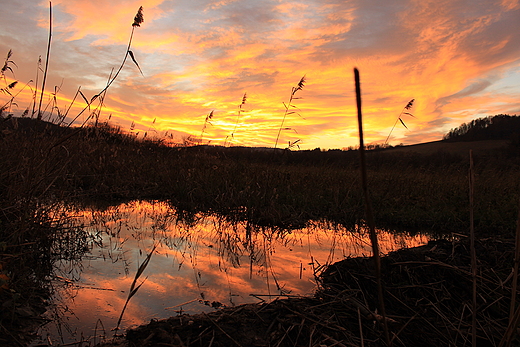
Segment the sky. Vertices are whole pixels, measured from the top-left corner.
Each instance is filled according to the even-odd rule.
[[[136,135],[163,138],[180,143],[194,142],[215,145],[272,147],[300,149],[335,149],[359,144],[353,68],[360,70],[363,108],[365,143],[412,144],[440,140],[449,130],[473,119],[500,114],[520,115],[520,0],[388,0],[304,0],[298,1],[254,0],[53,0],[52,5],[52,38],[42,108],[46,110],[43,119],[56,121],[57,109],[74,125],[82,125],[99,102],[93,102],[90,111],[79,113],[86,105],[80,94],[72,103],[79,87],[86,99],[90,99],[104,88],[110,75],[122,64],[133,28],[132,51],[142,74],[129,56],[118,78],[108,88],[99,118]],[[11,105],[8,93],[0,94],[0,105],[9,104],[5,112],[19,115],[32,104],[31,95],[35,91],[39,102],[49,34],[49,1],[11,0],[3,2],[0,14],[0,60],[12,50],[10,69],[5,71],[0,88],[15,80],[20,81],[10,92],[17,97]],[[131,27],[139,6],[143,7],[144,21],[140,27]],[[305,81],[301,89],[291,94],[303,77]],[[403,108],[413,99],[413,105],[408,111]],[[39,56],[42,61],[38,71]]]

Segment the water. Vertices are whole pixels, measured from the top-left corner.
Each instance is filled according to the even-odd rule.
[[[55,345],[83,341],[95,343],[104,337],[112,337],[137,271],[149,253],[154,250],[148,265],[136,283],[142,285],[128,303],[120,327],[124,329],[146,323],[153,319],[165,318],[183,313],[197,313],[217,309],[212,306],[229,306],[270,300],[278,296],[295,296],[312,295],[316,287],[315,275],[326,265],[350,257],[372,255],[368,232],[347,230],[341,227],[315,222],[306,228],[293,230],[277,230],[253,227],[247,223],[232,223],[213,215],[197,215],[179,219],[176,209],[164,202],[135,201],[103,210],[86,210],[70,212],[71,216],[84,225],[88,234],[89,250],[80,260],[59,262],[53,282],[55,297],[47,315],[52,321],[43,327],[40,332],[44,341],[52,340]],[[405,247],[413,247],[427,243],[428,236],[379,231],[380,249],[385,253]]]

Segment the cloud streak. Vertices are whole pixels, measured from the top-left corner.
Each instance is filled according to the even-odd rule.
[[[207,113],[214,109],[213,125],[206,129],[203,139],[222,145],[233,129],[242,95],[247,91],[248,97],[234,141],[234,145],[273,146],[291,89],[304,74],[308,81],[295,103],[305,120],[297,116],[287,117],[286,126],[297,131],[282,131],[280,141],[283,145],[301,138],[301,148],[343,148],[357,143],[352,69],[355,65],[361,72],[364,112],[369,142],[384,142],[398,114],[409,99],[417,99],[413,114],[418,118],[407,121],[408,130],[395,128],[389,143],[408,143],[439,140],[449,129],[474,118],[502,113],[516,114],[519,110],[517,99],[520,88],[520,33],[517,22],[520,17],[520,3],[516,0],[481,0],[473,2],[470,8],[463,0],[437,1],[401,0],[383,3],[374,0],[280,1],[223,1],[181,0],[108,1],[58,0],[53,2],[55,15],[49,79],[50,86],[63,84],[61,95],[71,99],[79,85],[89,98],[103,88],[111,70],[119,64],[125,52],[135,11],[143,5],[145,21],[135,32],[132,49],[144,75],[129,60],[118,80],[108,91],[107,100],[112,120],[127,130],[133,121],[143,134],[155,118],[158,133],[175,133],[178,141],[183,136],[199,136]],[[22,81],[35,80],[37,56],[44,55],[48,23],[48,2],[14,0],[8,3],[0,15],[5,28],[0,35],[0,53],[12,49],[17,66],[15,78]]]

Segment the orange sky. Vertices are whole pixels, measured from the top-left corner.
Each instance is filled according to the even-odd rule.
[[[403,117],[408,129],[398,124],[390,137],[390,144],[408,144],[438,140],[450,129],[475,118],[503,113],[520,114],[520,0],[441,1],[415,0],[378,1],[372,0],[281,1],[121,0],[54,0],[53,4],[53,35],[46,91],[53,92],[55,86],[61,86],[59,108],[63,112],[79,87],[88,98],[98,93],[104,86],[112,68],[118,68],[125,53],[133,19],[139,6],[143,6],[145,22],[135,30],[132,49],[144,75],[129,61],[114,84],[110,87],[101,117],[130,131],[130,123],[135,122],[135,131],[161,137],[167,132],[177,141],[189,135],[200,138],[206,116],[214,109],[214,117],[205,129],[202,141],[221,146],[235,128],[233,145],[273,147],[292,88],[305,74],[307,83],[294,102],[301,117],[294,113],[287,116],[278,146],[283,147],[299,138],[302,149],[347,147],[357,144],[357,128],[354,105],[353,67],[360,68],[367,142],[383,143],[404,106],[412,99],[416,100],[412,112],[417,118]],[[36,76],[38,55],[45,59],[48,30],[48,1],[13,0],[3,4],[0,14],[0,53],[3,58],[11,48],[14,75],[7,71],[6,76],[20,81],[18,88]],[[10,111],[17,115],[27,108],[29,101],[20,94]],[[239,118],[237,112],[245,92],[248,97]],[[4,93],[0,98],[2,105],[10,99]],[[74,118],[78,109],[72,109],[68,118]]]

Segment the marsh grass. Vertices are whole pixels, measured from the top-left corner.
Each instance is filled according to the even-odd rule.
[[[214,110],[212,110],[205,118],[201,132],[200,139],[200,143],[202,146],[203,142],[203,136],[205,132],[208,125],[212,125],[211,120],[213,119],[214,115]]]
[[[305,76],[303,76],[295,87],[292,87],[290,96],[287,104],[284,102],[283,104],[285,109],[283,117],[280,125],[278,131],[274,147],[276,149],[282,130],[291,130],[291,128],[284,128],[284,124],[287,116],[293,114],[298,114],[301,118],[301,115],[296,111],[297,107],[293,105],[293,101],[300,98],[295,96],[298,91],[302,90],[305,84]]]
[[[37,120],[41,120],[43,116],[41,108],[44,94],[47,77],[49,62],[51,46],[52,38],[52,4],[53,3],[49,2],[49,25],[48,42],[47,46],[46,55],[45,67],[43,71],[43,76],[42,85],[40,93],[39,106],[38,105]]]
[[[364,212],[358,153],[337,151],[324,152],[310,151],[288,152],[283,156],[273,157],[270,151],[264,152],[254,149],[206,147],[172,148],[152,140],[141,140],[105,123],[100,123],[97,128],[87,126],[78,130],[32,119],[21,119],[6,120],[0,123],[0,152],[5,163],[0,168],[1,225],[10,225],[10,232],[2,236],[7,248],[13,259],[36,249],[26,243],[39,244],[37,252],[46,252],[45,244],[54,242],[48,231],[40,231],[48,215],[40,201],[81,201],[92,199],[104,201],[148,198],[169,200],[187,220],[199,212],[219,213],[229,220],[248,221],[251,225],[298,228],[306,225],[309,220],[331,220],[348,227],[359,225]],[[469,223],[467,159],[457,157],[402,155],[395,156],[386,152],[367,151],[367,178],[370,183],[371,200],[378,227],[408,230],[433,230],[442,233],[466,233]],[[498,155],[474,157],[475,190],[474,223],[478,235],[509,235],[516,226],[520,176],[514,157],[506,161]]]
[[[408,128],[402,118],[404,114],[405,115],[415,118],[415,116],[409,112],[413,106],[415,99],[411,99],[403,109],[400,113],[384,143],[384,146],[386,146],[394,129],[397,124],[397,122],[400,122],[407,130]]]
[[[9,290],[0,290],[2,309],[0,316],[0,344],[23,346],[30,342],[32,330],[41,322],[37,317],[45,311],[45,303],[52,293],[52,286],[48,283],[53,274],[54,264],[64,258],[71,259],[82,256],[88,249],[84,241],[85,236],[81,227],[73,225],[65,212],[61,211],[61,201],[74,195],[78,197],[82,194],[54,190],[58,185],[68,185],[77,179],[77,174],[67,170],[78,167],[80,160],[74,153],[86,142],[93,143],[100,140],[126,142],[128,137],[112,127],[109,133],[103,129],[99,132],[88,129],[60,127],[72,105],[63,114],[57,103],[60,86],[56,86],[47,106],[43,109],[43,98],[48,71],[52,33],[52,4],[50,4],[50,23],[45,70],[41,69],[41,58],[38,62],[37,79],[41,70],[43,75],[39,101],[34,90],[32,104],[32,115],[36,114],[36,118],[14,118],[10,112],[16,98],[32,81],[28,82],[19,92],[14,92],[17,81],[8,84],[0,91],[10,99],[1,107],[0,118],[0,153],[2,160],[0,171],[0,224],[2,228],[0,235],[0,261],[4,284]],[[137,64],[130,48],[134,28],[143,22],[141,7],[134,22],[125,58],[120,67],[101,92],[90,100],[82,112],[86,111],[97,97],[102,98],[121,70],[128,56]],[[12,58],[13,52],[9,51],[1,70],[1,77],[6,82],[6,73],[14,73],[13,69],[16,65]],[[57,112],[52,124],[43,120],[44,111],[50,107],[48,118],[53,118],[53,111]],[[83,135],[85,141],[74,139],[79,135]],[[80,95],[87,100],[79,88],[76,97]],[[22,116],[27,116],[30,112],[28,107]],[[90,146],[91,154],[97,150]],[[97,111],[103,107],[102,100]],[[6,111],[8,115],[4,117],[1,113]],[[28,330],[19,330],[24,326]]]
[[[227,144],[231,145],[231,141],[235,140],[235,134],[237,130],[239,123],[241,114],[243,110],[242,109],[243,105],[246,103],[247,99],[247,93],[244,93],[241,102],[238,107],[237,117],[233,130],[230,135],[226,136],[226,138],[224,142],[224,147],[226,147],[226,143]],[[229,137],[229,142],[228,140]]]

